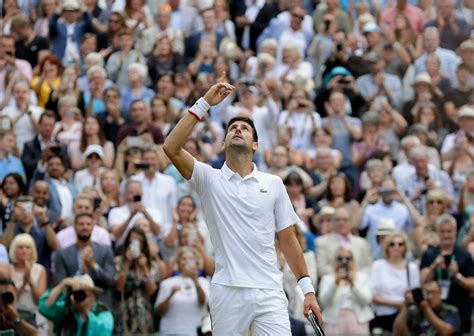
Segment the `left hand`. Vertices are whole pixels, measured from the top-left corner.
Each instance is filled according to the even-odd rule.
[[[451,260],[451,261],[448,268],[451,273],[452,273],[452,277],[455,278],[459,272],[459,268],[457,263],[456,260]]]
[[[315,314],[316,318],[319,323],[322,323],[321,309],[320,308],[315,295],[314,293],[309,293],[305,295],[304,302],[304,314],[306,318],[308,318],[309,310],[310,310]]]

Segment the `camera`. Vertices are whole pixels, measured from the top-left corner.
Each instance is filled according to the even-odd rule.
[[[331,26],[331,21],[329,20],[324,20],[325,29],[326,31],[329,30],[330,24]]]
[[[452,255],[445,255],[443,256],[446,268],[448,268],[451,263],[452,259]]]
[[[253,86],[255,86],[255,82],[251,80],[247,80],[243,82],[244,85],[248,87]]]
[[[147,170],[151,167],[150,166],[148,163],[140,162],[142,163],[137,163],[135,164],[135,168],[138,170]]]
[[[142,198],[142,196],[140,195],[134,195],[133,200],[133,202],[141,202]]]
[[[8,291],[1,291],[0,289],[0,296],[3,304],[8,305],[13,303],[15,299],[14,295],[12,292]]]
[[[414,304],[419,304],[424,300],[424,296],[423,292],[421,288],[415,288],[411,290],[414,302],[416,303]]]
[[[60,146],[59,145],[56,145],[49,147],[50,151],[55,155],[62,155],[62,151]]]
[[[73,298],[76,303],[80,303],[84,301],[87,297],[87,295],[85,291],[83,290],[75,290],[77,291],[73,291],[72,294]]]
[[[336,51],[339,52],[343,51],[344,49],[344,47],[342,43],[337,43],[336,46]]]

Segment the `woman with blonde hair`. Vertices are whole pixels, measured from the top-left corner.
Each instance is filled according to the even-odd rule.
[[[404,232],[400,231],[395,231],[385,238],[384,243],[384,258],[374,261],[371,271],[370,280],[373,296],[372,300],[375,317],[371,322],[371,329],[380,328],[388,332],[392,332],[393,323],[400,309],[404,303],[404,294],[406,291],[420,286],[420,278],[418,266],[413,262],[407,262],[407,255],[409,251],[408,238]]]
[[[17,299],[15,303],[16,308],[22,318],[38,326],[41,334],[47,334],[47,323],[44,317],[40,316],[38,310],[38,304],[40,296],[47,290],[47,277],[45,268],[41,265],[37,263],[37,251],[35,242],[31,235],[24,233],[16,236],[11,243],[9,251],[10,259],[12,263],[10,266],[11,278],[17,289]]]
[[[415,243],[417,247],[420,246],[420,238],[424,233],[431,232],[436,232],[436,221],[438,217],[444,214],[447,214],[449,209],[449,203],[448,199],[445,194],[441,189],[434,189],[427,192],[426,200],[425,205],[426,210],[424,215],[421,220],[422,221],[421,225],[416,225],[416,227],[413,234]]]
[[[176,257],[176,262],[179,274],[167,279],[163,280],[160,284],[158,295],[155,305],[157,314],[161,316],[160,329],[159,331],[160,335],[177,335],[175,334],[195,335],[196,331],[207,311],[206,306],[209,294],[209,282],[206,278],[198,276],[199,262],[200,264],[198,253],[192,247],[182,247],[177,250]]]
[[[341,246],[337,251],[336,257],[334,263],[334,273],[327,274],[322,277],[319,287],[319,301],[322,309],[322,313],[324,320],[324,329],[327,334],[369,334],[369,322],[374,316],[370,306],[372,299],[372,294],[367,274],[356,270],[354,264],[353,256],[351,250]]]

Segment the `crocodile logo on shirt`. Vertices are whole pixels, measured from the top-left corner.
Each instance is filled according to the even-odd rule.
[[[260,188],[260,193],[268,193],[268,191],[267,190],[262,188],[261,190]]]

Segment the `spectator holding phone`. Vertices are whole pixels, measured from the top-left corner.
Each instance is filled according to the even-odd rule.
[[[334,273],[330,273],[323,276],[319,288],[319,293],[318,298],[321,305],[324,322],[324,329],[327,334],[369,334],[369,322],[374,316],[370,304],[372,301],[372,291],[367,273],[360,271],[355,268],[352,251],[341,246],[337,251],[336,257],[334,263]]]
[[[443,302],[441,298],[441,289],[438,283],[433,280],[429,280],[424,283],[422,288],[416,288],[405,293],[405,300],[398,315],[394,323],[394,335],[445,335],[452,335],[461,332],[461,322],[458,309],[454,306]]]
[[[162,220],[162,214],[157,208],[147,207],[142,203],[142,185],[139,181],[129,180],[126,183],[124,196],[124,204],[120,207],[113,208],[109,214],[109,224],[112,235],[116,241],[116,248],[118,248],[122,245],[130,230],[134,226],[138,219],[145,217],[150,221],[150,226],[151,230],[155,236],[159,236],[160,232]]]
[[[47,213],[45,209],[34,205],[31,197],[25,196],[20,196],[16,201],[12,219],[8,225],[2,237],[4,245],[9,248],[14,237],[23,233],[29,233],[34,239],[36,246],[38,259],[38,263],[49,269],[51,260],[51,252],[57,249],[59,246],[55,232],[50,223]]]
[[[390,333],[392,332],[393,323],[399,311],[402,307],[404,303],[404,294],[408,289],[419,287],[420,277],[418,267],[415,263],[406,261],[407,255],[409,250],[407,234],[397,231],[384,238],[384,259],[377,260],[373,263],[370,276],[370,283],[372,288],[373,296],[372,300],[375,317],[371,322],[371,330],[380,329]]]
[[[88,335],[98,335],[111,336],[113,331],[114,323],[113,315],[108,311],[106,307],[97,300],[97,294],[103,292],[101,288],[95,286],[94,282],[88,274],[83,274],[63,279],[57,286],[47,291],[40,299],[39,309],[42,314],[54,323],[54,330],[55,334],[64,335],[73,335],[82,332]]]
[[[158,284],[163,275],[158,263],[151,253],[145,233],[141,228],[135,226],[129,232],[123,245],[122,254],[114,259],[117,272],[117,277],[115,281],[115,288],[119,295],[119,304],[115,309],[116,322],[114,332],[119,334],[138,333],[146,334],[155,332],[153,321],[151,299],[158,289]]]
[[[209,282],[206,278],[197,276],[200,262],[197,252],[192,247],[181,247],[176,254],[176,262],[179,274],[165,280],[161,282],[158,296],[155,304],[156,312],[161,317],[160,330],[160,335],[166,336],[178,334],[194,335],[197,329],[200,325],[202,319],[206,313],[206,305],[209,293]]]
[[[474,267],[472,257],[464,248],[456,246],[457,226],[456,220],[450,215],[445,214],[439,217],[436,222],[436,230],[440,239],[440,247],[429,247],[422,256],[420,268],[422,281],[433,280],[437,281],[441,290],[441,298],[444,302],[456,306],[459,310],[462,326],[462,332],[469,332],[471,324],[471,302],[469,298],[469,294],[474,288]]]
[[[12,217],[15,203],[17,198],[25,193],[27,188],[21,175],[16,173],[11,173],[6,175],[0,185],[2,192],[0,199],[0,218],[1,224],[0,231],[3,235],[3,233]]]

